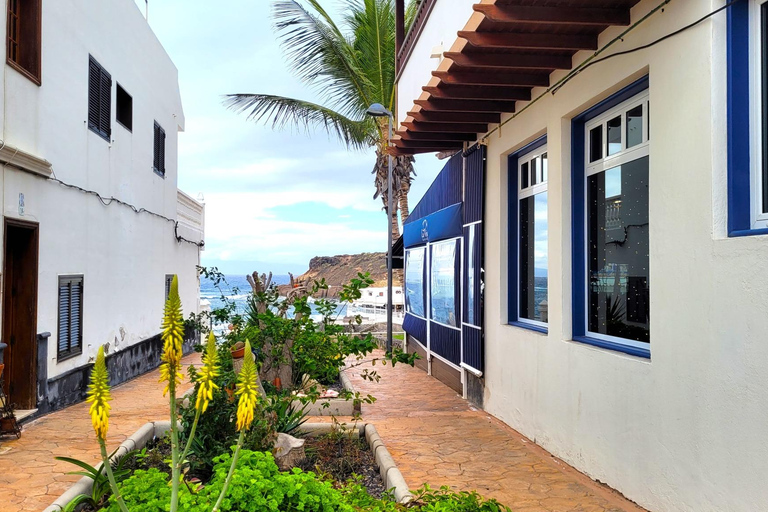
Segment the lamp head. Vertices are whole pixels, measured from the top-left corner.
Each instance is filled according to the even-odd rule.
[[[366,113],[373,117],[392,117],[392,113],[382,105],[379,103],[374,103],[367,109]]]

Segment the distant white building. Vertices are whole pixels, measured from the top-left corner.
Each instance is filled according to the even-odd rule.
[[[199,284],[197,272],[204,231],[204,206],[177,188],[177,133],[185,128],[176,68],[133,1],[37,0],[9,0],[5,33],[7,59],[0,88],[2,123],[0,138],[2,233],[2,341],[6,343],[4,383],[16,408],[48,411],[83,399],[89,371],[98,347],[106,344],[112,383],[124,381],[158,365],[160,353],[159,331],[169,275],[178,274],[185,317],[199,309]]]

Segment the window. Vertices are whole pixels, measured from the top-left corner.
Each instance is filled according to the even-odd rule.
[[[41,84],[41,0],[8,0],[7,7],[7,62],[12,66],[37,84]]]
[[[727,90],[728,107],[727,126],[728,137],[727,150],[728,172],[728,236],[743,236],[761,234],[768,234],[768,6],[765,0],[748,0],[733,3],[728,7],[727,34],[728,53]]]
[[[165,132],[156,121],[154,124],[154,149],[153,168],[154,172],[163,177],[165,176]]]
[[[132,97],[123,89],[119,83],[116,86],[116,121],[129,131],[132,131]]]
[[[545,145],[518,158],[519,187],[517,192],[518,208],[518,235],[517,244],[518,266],[518,320],[522,322],[530,322],[546,324],[548,320],[548,240],[547,217],[547,181],[548,159]]]
[[[430,292],[431,320],[452,327],[457,327],[456,288],[456,269],[457,239],[435,243],[430,245],[431,251],[430,267],[431,271]]]
[[[574,339],[646,357],[650,356],[649,161],[648,117],[649,101],[646,77],[574,121],[574,146],[574,163],[573,167],[574,269]]]
[[[111,134],[111,90],[112,82],[111,75],[91,56],[89,56],[89,89],[88,124],[90,129],[109,142]]]
[[[59,276],[58,307],[58,345],[57,360],[60,361],[82,354],[82,312],[83,290],[83,276]]]
[[[424,270],[425,268],[425,247],[410,249],[406,251],[405,285],[406,293],[406,311],[421,318],[425,318]]]
[[[545,135],[509,156],[508,161],[509,209],[508,227],[509,231],[508,270],[508,323],[516,326],[546,333],[548,320],[548,229],[547,210],[548,156]]]
[[[173,278],[175,274],[166,274],[165,277],[165,299],[163,300],[167,301],[169,296]]]

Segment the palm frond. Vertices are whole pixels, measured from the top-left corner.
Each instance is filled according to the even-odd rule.
[[[343,115],[355,117],[365,111],[368,105],[377,100],[370,97],[370,85],[365,74],[357,62],[355,49],[317,0],[305,0],[313,12],[308,9],[297,0],[276,0],[273,5],[273,16],[275,27],[283,49],[298,77],[322,93],[329,105]]]
[[[361,149],[376,143],[371,134],[376,131],[372,125],[373,121],[365,117],[361,120],[351,119],[329,108],[306,101],[266,94],[231,94],[225,96],[225,104],[229,109],[239,113],[246,113],[249,120],[270,122],[273,129],[282,129],[289,126],[307,132],[314,128],[322,128],[330,135],[335,135],[350,148]]]

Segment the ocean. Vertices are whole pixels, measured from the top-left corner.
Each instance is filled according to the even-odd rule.
[[[212,280],[205,277],[201,277],[200,289],[200,297],[210,302],[211,311],[220,308],[225,305],[221,298],[223,296],[235,302],[239,314],[245,312],[246,300],[252,290],[250,285],[247,281],[245,275],[225,275],[225,281],[220,282],[217,289]],[[272,283],[281,285],[290,283],[290,277],[287,275],[272,275]],[[337,308],[337,317],[341,318],[346,314],[347,306],[345,303]],[[322,317],[317,313],[314,305],[310,300],[310,305],[313,313],[312,318],[319,321]],[[289,317],[293,315],[292,307],[288,313]]]

